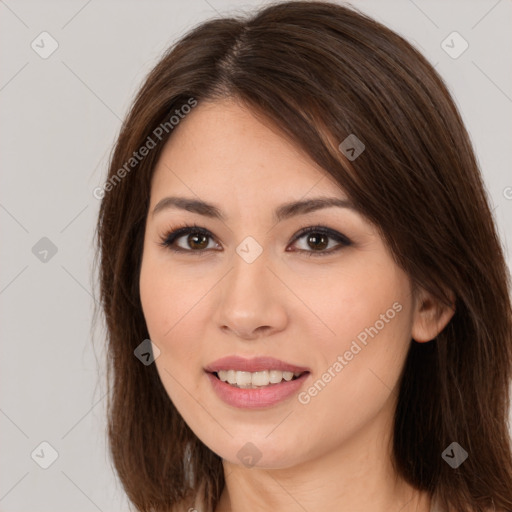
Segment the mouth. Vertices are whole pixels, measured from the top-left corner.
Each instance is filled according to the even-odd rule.
[[[230,370],[221,370],[213,372],[206,372],[211,374],[217,379],[235,388],[246,389],[255,389],[268,388],[279,385],[284,382],[288,382],[296,380],[309,373],[309,371],[299,371],[295,372],[276,370],[267,370],[252,372],[229,369]]]
[[[217,360],[207,365],[204,370],[217,394],[226,402],[237,407],[255,407],[271,405],[285,399],[302,386],[310,374],[311,368],[306,367],[265,355],[250,358],[246,358],[239,355],[230,355]]]
[[[249,358],[245,358],[238,355],[230,355],[217,360],[204,367],[204,371],[209,380],[213,390],[220,399],[229,406],[246,410],[263,409],[275,406],[288,400],[304,386],[309,379],[312,369],[266,355]]]

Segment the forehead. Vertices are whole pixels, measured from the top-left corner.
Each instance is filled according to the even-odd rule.
[[[273,193],[295,197],[301,197],[314,187],[315,192],[344,196],[339,186],[328,173],[311,160],[309,156],[286,138],[268,121],[260,119],[248,107],[230,99],[201,103],[188,114],[173,131],[163,150],[154,172],[152,183],[152,193],[179,192],[206,196],[232,194],[269,197]]]

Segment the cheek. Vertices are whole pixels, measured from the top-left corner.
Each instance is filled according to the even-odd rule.
[[[319,336],[317,340],[323,345],[324,353],[330,353],[329,348],[338,350],[350,347],[351,340],[355,339],[358,335],[376,324],[379,332],[388,334],[391,330],[390,325],[399,323],[407,316],[403,313],[407,306],[409,290],[408,280],[404,273],[381,256],[379,261],[375,258],[347,258],[344,267],[316,269],[316,271],[302,272],[300,279],[292,280],[294,292],[309,309],[312,314],[305,315],[304,319],[311,327],[317,322],[319,326]],[[360,336],[364,340],[364,333]]]
[[[190,326],[202,324],[194,315],[199,309],[193,307],[197,302],[198,289],[192,285],[190,280],[186,281],[176,272],[170,270],[168,265],[164,265],[155,257],[150,255],[142,262],[139,286],[142,307],[150,339],[160,349],[160,354],[155,361],[157,371],[168,396],[180,413],[187,415],[188,420],[192,420],[196,416],[200,417],[201,411],[194,408],[195,401],[192,397],[197,395],[197,385],[199,377],[203,378],[201,366],[197,364],[201,359],[201,336]]]
[[[395,397],[395,391],[410,343],[410,308],[406,289],[397,288],[397,283],[372,282],[375,288],[359,285],[351,290],[332,292],[332,296],[339,299],[324,303],[325,321],[335,333],[322,335],[314,345],[318,358],[317,373],[299,398],[300,408],[307,417],[323,417],[321,424],[312,424],[308,433],[312,438],[330,439],[334,442],[341,442],[361,431],[365,425],[370,424]]]
[[[406,276],[393,265],[370,265],[367,260],[365,265],[351,267],[350,273],[344,272],[331,279],[322,281],[323,286],[309,284],[309,303],[322,322],[322,335],[317,337],[314,346],[318,362],[317,369],[320,378],[319,389],[330,388],[323,398],[344,401],[348,407],[358,408],[363,404],[376,403],[385,399],[397,382],[409,347],[412,322],[409,282]],[[324,381],[330,383],[323,387]]]
[[[174,315],[173,311],[174,307],[169,307],[171,299],[173,305],[176,304],[174,297],[169,297],[169,288],[167,284],[168,278],[161,275],[156,265],[151,265],[150,259],[145,259],[142,265],[139,285],[142,309],[150,337],[155,342],[163,337],[165,333],[171,326],[171,320]]]
[[[170,266],[168,261],[162,261],[162,256],[149,252],[144,255],[142,263],[139,283],[142,308],[146,323],[151,339],[156,342],[160,341],[163,345],[168,345],[167,339],[171,339],[174,332],[179,329],[180,325],[197,301],[198,283],[193,284],[190,279],[186,279],[183,274]]]
[[[161,377],[168,390],[176,387],[173,377],[178,378],[179,382],[193,382],[203,375],[201,363],[202,359],[201,349],[207,317],[212,314],[205,309],[205,297],[212,285],[209,280],[195,277],[193,272],[184,272],[173,267],[166,256],[156,252],[147,252],[142,263],[139,283],[142,308],[150,339],[158,346],[162,354],[155,361]]]

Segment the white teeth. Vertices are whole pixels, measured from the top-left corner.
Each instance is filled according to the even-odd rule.
[[[252,372],[229,370],[219,370],[217,374],[220,380],[241,388],[248,388],[261,387],[279,383],[284,379],[286,381],[290,381],[294,376],[298,377],[302,373],[300,372],[282,371],[276,370]]]
[[[252,385],[257,386],[264,386],[269,384],[269,372],[267,371],[258,371],[251,374],[250,373],[252,380]]]
[[[250,372],[238,371],[236,373],[236,384],[240,386],[247,386],[252,384],[252,375]]]
[[[271,370],[269,373],[269,379],[270,383],[280,383],[283,377],[283,372],[275,370]]]
[[[232,370],[230,370],[226,372],[221,372],[227,374],[227,380],[229,384],[236,384],[237,380],[236,379],[236,371]],[[219,373],[219,379],[220,377],[220,371]],[[224,380],[226,379],[222,379],[220,380]]]

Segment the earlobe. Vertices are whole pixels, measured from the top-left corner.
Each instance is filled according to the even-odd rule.
[[[447,325],[455,313],[455,294],[451,291],[448,292],[451,304],[449,305],[444,304],[430,293],[422,289],[419,293],[415,302],[415,308],[411,336],[414,341],[422,343],[433,340]]]

